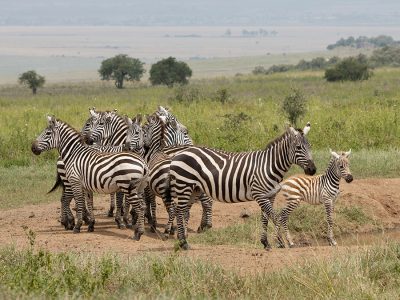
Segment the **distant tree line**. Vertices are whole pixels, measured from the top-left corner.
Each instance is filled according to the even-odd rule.
[[[309,61],[303,59],[299,61],[296,65],[290,64],[285,64],[273,65],[267,69],[262,66],[258,66],[251,72],[256,75],[261,74],[270,74],[290,71],[295,70],[301,71],[308,70],[319,70],[324,69],[337,63],[340,59],[339,57],[335,56],[328,59],[322,57],[318,57],[314,58]]]
[[[345,80],[364,80],[369,78],[372,74],[371,69],[378,67],[400,67],[400,46],[384,46],[373,51],[372,55],[368,58],[366,55],[360,54],[354,57],[340,58],[336,56],[327,59],[323,57],[317,57],[309,61],[301,60],[295,65],[291,64],[287,64],[273,65],[267,69],[262,66],[256,66],[252,72],[254,75],[265,75],[282,72],[292,71],[315,70],[326,70],[325,77],[328,81]]]
[[[327,46],[327,49],[330,50],[334,49],[338,47],[351,47],[359,49],[360,48],[380,47],[400,45],[400,41],[396,41],[390,36],[382,35],[378,35],[380,36],[369,38],[365,36],[360,36],[357,38],[355,38],[351,36],[350,37],[346,39],[342,38],[335,43]]]

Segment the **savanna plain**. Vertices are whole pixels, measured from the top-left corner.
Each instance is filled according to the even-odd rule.
[[[28,89],[12,85],[0,85],[0,244],[0,298],[7,298],[169,298],[199,298],[362,299],[396,299],[400,293],[400,246],[399,241],[400,187],[400,127],[398,123],[400,111],[400,70],[393,68],[374,69],[374,75],[368,81],[328,83],[324,80],[322,72],[292,72],[270,75],[244,75],[192,80],[188,86],[170,88],[150,86],[146,83],[127,84],[125,89],[116,90],[111,82],[51,83],[32,97]],[[37,157],[30,152],[31,141],[46,127],[46,114],[53,114],[80,130],[89,116],[88,108],[93,106],[100,110],[116,110],[131,117],[138,113],[150,114],[160,105],[167,106],[186,125],[195,144],[233,151],[263,150],[267,143],[283,132],[286,118],[281,109],[283,99],[295,89],[300,89],[307,100],[307,112],[298,123],[300,128],[311,121],[311,130],[308,137],[319,174],[325,171],[330,157],[329,149],[347,151],[352,148],[351,169],[355,180],[349,184],[342,182],[340,195],[334,214],[334,230],[339,246],[330,248],[325,238],[325,217],[323,207],[303,204],[291,216],[289,226],[295,240],[297,248],[263,250],[259,241],[260,227],[260,212],[256,203],[214,204],[213,228],[203,233],[195,233],[201,217],[201,207],[196,203],[192,209],[189,230],[190,251],[179,251],[175,238],[163,240],[161,234],[167,219],[162,202],[158,202],[159,229],[155,234],[148,229],[139,242],[131,240],[132,231],[117,229],[112,218],[105,217],[109,197],[95,194],[96,227],[93,233],[82,231],[79,235],[64,230],[59,222],[60,192],[46,194],[55,182],[57,153],[53,151]],[[275,207],[278,211],[285,203],[279,194]],[[302,173],[299,168],[293,167],[288,175]],[[268,234],[273,241],[273,227]],[[244,211],[250,217],[242,218]]]

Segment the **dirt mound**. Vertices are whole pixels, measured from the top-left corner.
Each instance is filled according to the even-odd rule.
[[[2,245],[12,244],[19,248],[27,247],[29,243],[24,227],[25,225],[36,233],[35,245],[53,251],[70,251],[100,254],[106,252],[114,252],[131,256],[141,253],[152,253],[167,254],[174,250],[175,239],[161,240],[161,234],[167,221],[167,217],[164,207],[159,200],[157,209],[159,228],[159,232],[151,233],[148,229],[139,242],[132,241],[133,231],[128,229],[124,230],[117,229],[113,219],[106,216],[109,200],[108,196],[95,196],[95,209],[96,221],[95,232],[87,233],[84,225],[80,234],[74,234],[70,231],[65,231],[59,222],[59,201],[43,205],[32,205],[0,212],[0,241]],[[318,246],[290,249],[276,249],[266,252],[260,248],[241,248],[227,245],[211,246],[191,244],[192,250],[180,253],[185,256],[202,259],[217,263],[227,268],[234,268],[244,272],[256,272],[275,269],[284,264],[289,264],[295,261],[331,257],[341,251],[348,251],[347,247],[341,246],[334,248],[326,246]],[[375,219],[383,224],[385,228],[394,228],[400,224],[399,216],[400,212],[400,179],[366,179],[357,180],[350,184],[343,183],[341,187],[342,191],[339,200],[343,205],[359,205]],[[256,202],[232,204],[225,204],[216,202],[214,206],[213,223],[214,229],[241,222],[240,215],[245,208],[246,214],[259,214],[259,209]],[[201,212],[201,206],[195,204],[192,210],[188,233],[193,236],[200,222]],[[276,205],[280,206],[284,203],[282,197],[278,196]]]

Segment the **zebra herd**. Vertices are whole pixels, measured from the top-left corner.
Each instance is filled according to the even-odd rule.
[[[212,204],[214,200],[229,203],[256,201],[261,208],[262,231],[261,242],[267,251],[271,246],[267,238],[267,228],[269,220],[273,222],[279,247],[286,246],[280,232],[283,226],[289,248],[294,245],[288,230],[287,221],[290,214],[302,200],[312,204],[324,204],[327,214],[328,240],[331,245],[336,245],[332,230],[332,213],[335,201],[339,193],[339,182],[342,177],[348,182],[352,182],[348,159],[351,151],[343,153],[331,152],[331,160],[327,170],[323,175],[315,176],[316,170],[311,153],[310,145],[306,137],[312,126],[308,122],[303,130],[288,127],[284,133],[268,144],[264,150],[235,153],[198,146],[194,146],[187,129],[169,110],[160,106],[152,115],[147,116],[145,125],[140,114],[132,119],[120,115],[115,111],[98,111],[94,108],[90,109],[90,116],[79,133],[66,123],[52,116],[47,117],[48,125],[32,144],[31,149],[34,154],[56,148],[60,154],[57,163],[57,181],[51,192],[62,184],[61,209],[61,223],[67,229],[79,234],[83,221],[88,225],[88,231],[94,231],[93,193],[111,194],[108,216],[113,216],[115,211],[115,221],[118,227],[135,227],[133,239],[139,240],[144,232],[144,222],[147,217],[152,231],[157,230],[156,195],[162,199],[168,214],[168,220],[164,233],[166,238],[175,232],[174,219],[177,223],[177,235],[181,249],[188,249],[187,228],[192,204],[197,200],[201,203],[203,211],[198,233],[212,227]],[[294,176],[281,183],[285,174],[293,164],[300,166],[308,176]],[[278,215],[273,208],[275,198],[280,189],[287,200],[287,204]],[[71,200],[75,198],[76,214],[76,223],[70,207]]]

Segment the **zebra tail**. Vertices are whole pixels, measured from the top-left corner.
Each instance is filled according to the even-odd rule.
[[[58,172],[57,174],[57,178],[55,183],[51,190],[46,193],[48,194],[54,192],[58,187],[62,186],[64,189],[64,185],[63,181],[62,181],[60,176]]]

